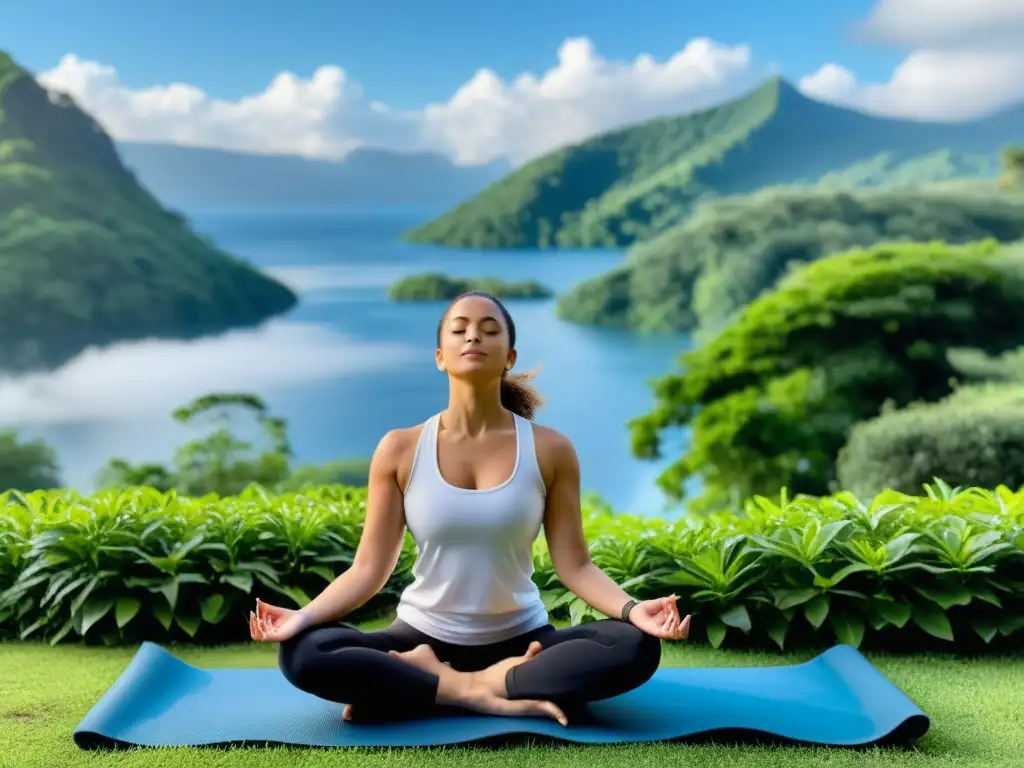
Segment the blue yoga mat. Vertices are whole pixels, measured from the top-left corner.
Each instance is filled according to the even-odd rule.
[[[929,729],[929,718],[855,649],[841,644],[800,665],[749,668],[661,668],[645,685],[621,696],[592,703],[584,721],[564,727],[550,719],[480,716],[470,713],[394,722],[346,723],[341,718],[343,707],[296,690],[276,668],[242,669],[201,669],[185,663],[157,645],[144,642],[123,673],[76,727],[73,737],[79,747],[281,744],[329,747],[407,747],[492,742],[512,737],[535,736],[589,744],[662,741],[727,733],[802,743],[850,746],[919,739]]]

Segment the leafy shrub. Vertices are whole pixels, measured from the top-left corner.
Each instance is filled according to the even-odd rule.
[[[302,605],[351,564],[364,519],[365,490],[336,487],[272,497],[256,485],[236,497],[188,498],[149,489],[133,489],[85,497],[69,492],[0,495],[0,634],[26,638],[46,635],[54,644],[70,634],[109,643],[150,639],[221,642],[247,635],[248,613],[256,594],[272,601],[274,593],[285,605]],[[369,615],[393,604],[406,583],[411,560],[404,558],[384,590],[352,617]]]
[[[824,495],[836,488],[836,458],[856,423],[876,417],[888,402],[898,408],[917,401],[934,402],[948,395],[958,374],[949,356],[952,349],[974,349],[991,357],[1019,347],[1024,331],[1024,278],[1021,254],[988,241],[959,246],[940,243],[889,243],[833,255],[800,268],[756,300],[712,340],[681,355],[678,368],[654,383],[655,404],[648,414],[631,422],[633,450],[640,457],[658,457],[662,431],[688,424],[693,431],[686,451],[658,478],[662,489],[673,496],[682,497],[688,477],[702,477],[703,501],[715,505],[778,492],[783,486],[801,494]]]
[[[675,520],[611,514],[602,505],[584,507],[584,524],[595,563],[630,592],[643,599],[676,591],[683,606],[695,614],[692,639],[722,645],[819,646],[837,641],[881,647],[1000,647],[1019,638],[1024,625],[1024,490],[952,489],[941,481],[921,498],[887,491],[864,503],[846,492],[823,498],[751,498],[741,514],[714,514]],[[24,638],[47,637],[53,644],[74,635],[111,644],[142,639],[223,642],[247,638],[246,617],[254,597],[278,593],[286,604],[303,604],[349,564],[361,533],[366,491],[336,487],[272,497],[254,486],[238,497],[189,499],[142,489],[84,497],[68,493],[7,494],[0,520],[0,635]],[[552,613],[579,623],[598,616],[558,582],[543,536],[535,543],[535,581]],[[394,578],[363,613],[392,607],[405,583],[415,550],[409,536]]]
[[[964,388],[935,404],[918,404],[892,411],[856,425],[837,459],[837,475],[841,486],[861,495],[871,495],[887,487],[909,493],[934,477],[941,477],[954,484],[988,487],[1004,482],[1016,487],[1024,484],[1024,384],[1000,385]]]

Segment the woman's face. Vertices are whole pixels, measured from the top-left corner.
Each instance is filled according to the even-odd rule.
[[[486,297],[470,296],[459,300],[449,310],[441,327],[440,344],[435,356],[438,368],[452,376],[470,378],[498,378],[515,363],[515,350],[509,350],[509,338],[500,309]]]

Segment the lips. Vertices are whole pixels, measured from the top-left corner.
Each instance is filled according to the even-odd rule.
[[[464,352],[463,351],[462,356],[482,357],[487,354],[478,350],[468,350]]]

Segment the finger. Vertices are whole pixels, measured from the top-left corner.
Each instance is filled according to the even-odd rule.
[[[682,624],[680,628],[680,635],[681,639],[687,639],[689,634],[691,620],[691,616],[688,614],[683,620]]]
[[[346,704],[343,710],[342,719],[346,721],[351,721],[352,717],[352,704]]]
[[[529,659],[534,657],[543,651],[543,647],[539,641],[534,641],[530,643],[525,655]]]

